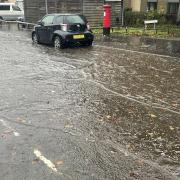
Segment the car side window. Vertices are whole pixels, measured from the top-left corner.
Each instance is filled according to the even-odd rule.
[[[12,9],[15,11],[21,11],[21,10],[18,6],[14,6],[13,4]]]
[[[55,19],[54,23],[57,24],[63,24],[64,22],[64,16],[57,16]]]
[[[0,10],[4,11],[9,10],[10,10],[10,6],[8,5],[1,5],[0,8]]]
[[[52,15],[50,15],[45,17],[42,19],[42,23],[43,22],[45,26],[48,25],[54,24],[53,23],[54,16]]]

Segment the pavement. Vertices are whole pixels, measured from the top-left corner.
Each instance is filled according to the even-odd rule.
[[[139,45],[133,45],[126,49],[123,42],[104,41],[96,40],[93,47],[71,47],[61,50],[55,50],[52,46],[36,45],[31,42],[30,33],[25,31],[0,30],[0,59],[1,63],[0,70],[1,74],[0,79],[0,180],[127,180],[137,179],[142,180],[173,180],[180,179],[180,58],[177,52],[151,51],[135,48]]]

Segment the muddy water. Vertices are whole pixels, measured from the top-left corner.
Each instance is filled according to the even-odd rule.
[[[29,33],[25,32],[8,32],[0,31],[1,43],[1,64],[0,71],[4,73],[1,76],[1,109],[0,116],[13,125],[20,133],[25,135],[23,139],[8,145],[9,149],[14,148],[23,153],[17,157],[24,162],[34,157],[30,152],[33,147],[37,147],[43,151],[54,161],[63,159],[64,165],[58,169],[66,175],[64,179],[175,179],[179,177],[180,157],[180,61],[176,51],[171,58],[174,49],[169,53],[156,55],[157,51],[142,51],[142,47],[138,47],[138,42],[135,48],[122,50],[123,44],[110,41],[95,41],[94,46],[89,48],[79,47],[72,47],[61,50],[56,50],[52,47],[32,44]],[[31,167],[28,176],[35,170],[31,165],[21,162],[19,167]],[[45,176],[52,180],[57,178],[50,176],[42,166],[43,173],[41,177]],[[34,173],[34,179],[40,178],[40,169]],[[4,152],[0,150],[0,156],[4,160]],[[4,166],[2,172],[7,172]],[[18,178],[23,175],[17,173]],[[132,42],[126,42],[134,46]],[[140,52],[135,52],[140,49]]]
[[[105,45],[108,44],[114,47],[119,47],[119,48],[135,50],[143,52],[148,52],[159,54],[175,56],[180,57],[180,38],[172,38],[168,40],[166,39],[157,39],[145,37],[133,36],[127,36],[113,35],[109,38],[101,38],[103,37],[99,35],[96,37],[99,42],[100,43]]]

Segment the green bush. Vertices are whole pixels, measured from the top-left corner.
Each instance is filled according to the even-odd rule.
[[[144,20],[146,19],[145,13],[141,12],[135,12],[129,11],[125,11],[125,25],[128,26],[139,26],[143,24],[144,24]]]
[[[160,13],[156,11],[149,11],[145,13],[146,18],[147,20],[151,20],[155,19],[158,20],[158,24],[165,24],[166,22],[166,15],[164,13]]]
[[[159,13],[156,11],[140,12],[133,12],[128,10],[128,12],[126,9],[125,14],[125,26],[138,26],[136,27],[144,25],[144,20],[149,20],[156,19],[158,20],[158,24],[165,24],[166,22],[166,18],[165,14],[161,13]]]

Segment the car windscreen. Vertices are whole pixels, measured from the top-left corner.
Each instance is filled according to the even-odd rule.
[[[85,24],[85,22],[82,17],[81,17],[78,15],[70,15],[66,16],[65,20],[66,18],[66,23],[69,24]]]
[[[0,11],[3,11],[10,10],[10,5],[0,5]]]
[[[12,8],[14,11],[21,11],[21,9],[17,6],[13,5]]]

